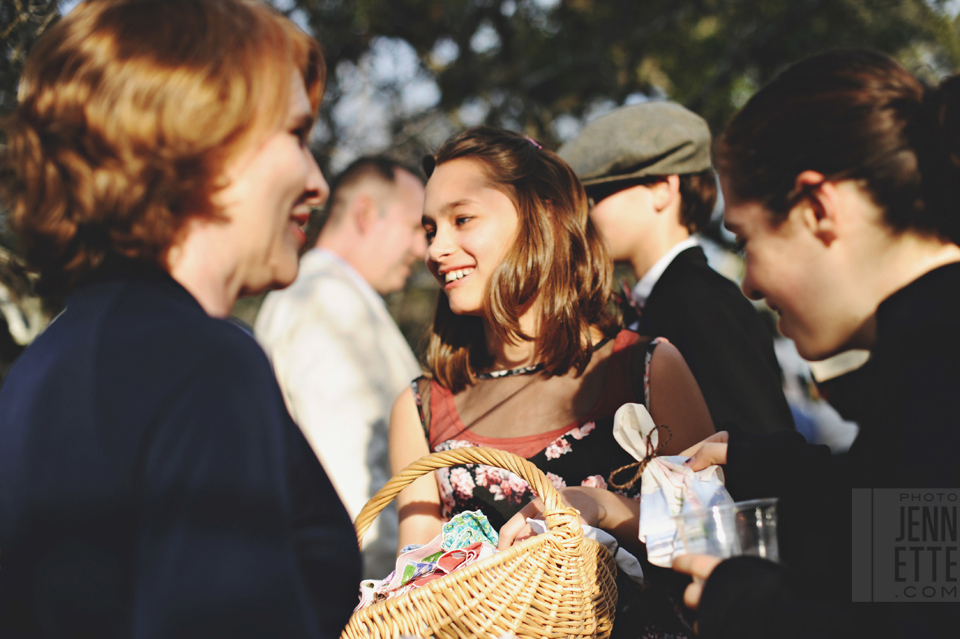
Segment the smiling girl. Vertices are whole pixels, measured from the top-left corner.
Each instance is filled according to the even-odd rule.
[[[680,354],[668,343],[619,330],[609,307],[611,268],[600,237],[589,219],[585,192],[571,169],[557,156],[517,133],[479,126],[451,138],[423,164],[428,176],[423,220],[429,243],[426,264],[444,289],[440,292],[427,357],[428,373],[397,399],[391,418],[391,461],[395,472],[429,452],[479,445],[510,451],[533,461],[591,524],[610,531],[628,545],[637,547],[639,481],[627,487],[632,472],[611,479],[612,472],[635,461],[612,438],[612,418],[617,408],[630,401],[646,404],[656,422],[669,428],[663,453],[676,453],[714,430],[699,389]],[[438,534],[445,519],[464,510],[482,509],[495,527],[501,526],[532,500],[529,486],[503,470],[471,465],[439,471],[412,484],[397,499],[400,518],[400,544],[425,543]],[[501,546],[507,545],[523,531],[517,525],[501,531]]]

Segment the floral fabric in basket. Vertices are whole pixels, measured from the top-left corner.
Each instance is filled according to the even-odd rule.
[[[355,610],[359,610],[377,602],[393,598],[471,564],[486,558],[497,552],[498,536],[482,513],[478,511],[468,511],[459,514],[443,526],[443,532],[426,545],[413,544],[404,548],[397,560],[395,570],[383,580],[364,580],[360,586],[360,601]]]

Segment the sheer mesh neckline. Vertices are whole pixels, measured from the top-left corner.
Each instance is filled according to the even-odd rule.
[[[520,375],[529,375],[537,373],[544,369],[545,364],[541,362],[536,364],[508,369],[485,372],[475,373],[474,377],[479,380],[500,379],[498,378]],[[592,351],[596,352],[604,346],[613,338],[607,336],[594,345]]]
[[[456,405],[453,394],[435,382],[431,382],[431,413],[430,442],[432,447],[444,441],[454,439],[477,444],[505,448],[510,444],[521,445],[525,448],[531,448],[538,442],[542,442],[544,447],[555,439],[571,430],[610,412],[612,400],[632,396],[632,389],[629,366],[629,350],[640,338],[635,332],[624,330],[616,336],[612,351],[605,361],[605,369],[600,371],[599,392],[591,405],[576,418],[553,421],[565,425],[542,432],[506,436],[478,433],[464,422]],[[490,411],[504,411],[499,420],[510,422],[517,419],[515,411],[497,404]],[[507,383],[524,384],[504,399],[501,404],[510,400],[525,387],[523,378]],[[519,408],[536,409],[535,405],[539,398],[535,394],[532,398],[533,404],[528,403]],[[488,417],[484,412],[471,425]],[[530,422],[541,419],[537,414]]]

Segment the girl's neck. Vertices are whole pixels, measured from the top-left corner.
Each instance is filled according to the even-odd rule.
[[[484,329],[487,351],[491,358],[491,370],[505,370],[537,364],[536,357],[536,345],[535,341],[537,334],[536,319],[529,309],[519,320],[521,330],[525,334],[534,338],[534,341],[519,340],[515,342],[509,342],[502,339],[494,332],[484,319]]]
[[[523,333],[534,338],[532,341],[505,342],[490,328],[484,319],[484,329],[487,351],[491,358],[490,371],[509,370],[539,364],[536,348],[536,339],[538,334],[537,313],[532,309],[526,312],[519,320],[520,326]],[[590,336],[594,345],[598,344],[606,336],[595,326],[590,326]]]

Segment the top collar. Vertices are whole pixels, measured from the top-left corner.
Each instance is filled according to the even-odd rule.
[[[165,270],[153,263],[129,258],[115,254],[108,254],[101,265],[76,285],[66,296],[66,305],[89,296],[100,286],[107,283],[124,281],[128,282],[135,281],[163,291],[184,304],[206,315],[208,315],[197,299]]]
[[[960,308],[960,262],[954,262],[931,270],[892,294],[879,305],[876,313],[877,323],[877,341],[882,333],[893,333],[903,330],[913,330],[918,321],[955,321]]]

